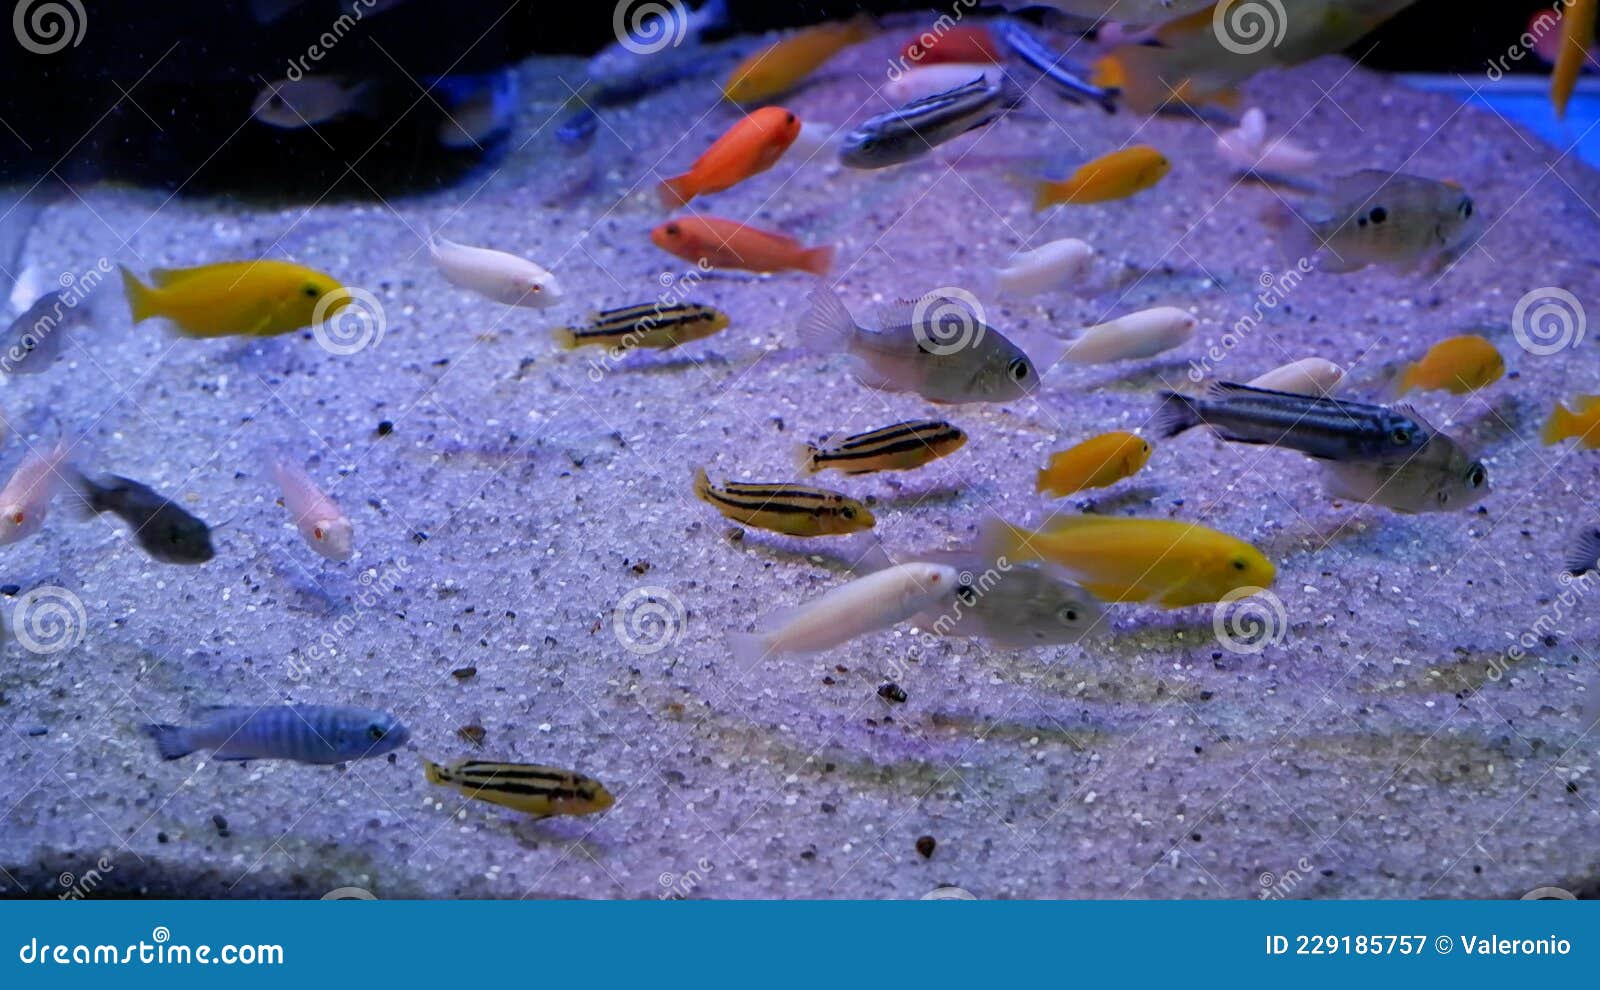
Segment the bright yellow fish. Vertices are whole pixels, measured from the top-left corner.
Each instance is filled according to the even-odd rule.
[[[1152,602],[1168,609],[1214,602],[1239,589],[1269,587],[1275,579],[1275,566],[1250,544],[1202,525],[1172,520],[1098,516],[1071,516],[1054,518],[1044,530],[1032,531],[996,521],[985,529],[985,550],[1015,560],[1041,559],[1056,563],[1094,595],[1108,602]]]
[[[1132,433],[1117,431],[1096,436],[1069,449],[1052,455],[1046,467],[1038,472],[1035,491],[1063,497],[1085,489],[1107,487],[1135,474],[1145,466],[1151,453],[1151,446],[1146,440]]]
[[[790,90],[844,48],[871,37],[875,29],[871,20],[863,15],[848,21],[821,24],[789,34],[750,55],[734,69],[723,88],[727,98],[738,103],[763,102]]]
[[[1505,371],[1504,359],[1492,343],[1479,335],[1461,335],[1443,340],[1436,344],[1419,360],[1407,366],[1398,383],[1398,393],[1403,394],[1417,388],[1427,390],[1445,390],[1455,394],[1462,394],[1482,388],[1501,378]]]
[[[1035,211],[1057,204],[1086,204],[1122,199],[1152,187],[1168,174],[1171,163],[1162,153],[1147,145],[1136,145],[1106,154],[1081,166],[1070,176],[1061,180],[1044,180],[1037,184],[1034,206]]]
[[[1591,395],[1578,397],[1575,409],[1571,409],[1558,402],[1543,430],[1542,440],[1545,445],[1552,445],[1570,438],[1578,438],[1579,446],[1592,449],[1600,446],[1600,396]]]
[[[152,287],[123,267],[123,283],[134,323],[153,317],[170,319],[185,334],[192,337],[273,336],[312,326],[318,317],[327,319],[349,303],[350,295],[343,285],[327,274],[294,263],[272,260],[215,263],[193,268],[151,271]]]
[[[1569,0],[1569,8],[1564,16],[1559,53],[1551,79],[1550,98],[1558,119],[1564,119],[1568,102],[1587,58],[1589,47],[1595,36],[1597,9],[1600,5],[1596,0]]]

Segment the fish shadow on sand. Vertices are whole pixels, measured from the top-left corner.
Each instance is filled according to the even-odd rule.
[[[863,539],[862,533],[843,539],[818,538],[826,543],[809,544],[805,538],[784,536],[777,534],[752,535],[757,531],[745,529],[745,535],[741,542],[742,547],[769,559],[776,561],[817,566],[848,575],[857,573],[861,562],[869,553],[870,537]]]
[[[524,849],[537,850],[543,845],[559,845],[565,847],[565,852],[579,851],[597,861],[610,850],[604,845],[590,840],[587,836],[595,828],[594,824],[580,819],[558,816],[535,818],[523,815],[513,819],[508,816],[499,820],[508,826],[507,830],[516,843]]]
[[[889,496],[876,495],[870,496],[864,501],[870,509],[913,509],[948,506],[958,503],[974,489],[953,485],[945,485],[924,489],[902,489]]]

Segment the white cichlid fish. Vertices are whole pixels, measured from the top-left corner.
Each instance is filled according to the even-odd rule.
[[[1342,382],[1346,372],[1338,365],[1323,358],[1309,357],[1278,367],[1246,383],[1251,387],[1268,390],[1314,396],[1332,395]]]
[[[883,95],[892,103],[898,106],[948,91],[982,77],[988,85],[997,85],[1005,79],[1004,68],[992,63],[941,63],[907,69],[887,82],[882,89]]]
[[[69,448],[63,438],[47,451],[30,450],[0,492],[0,545],[9,545],[33,535],[40,530],[47,515],[50,503],[66,479],[65,461]]]
[[[1238,127],[1219,133],[1216,142],[1217,151],[1227,161],[1245,171],[1275,175],[1292,176],[1312,171],[1318,166],[1318,154],[1283,137],[1269,140],[1266,131],[1265,114],[1258,108],[1250,108],[1243,116]]]
[[[813,653],[831,649],[857,637],[890,627],[928,609],[936,609],[955,594],[960,575],[954,568],[939,564],[916,562],[896,565],[833,588],[814,600],[794,608],[778,610],[758,622],[759,633],[729,633],[729,646],[741,670],[747,670],[768,656],[786,653]]]
[[[282,493],[284,504],[301,535],[312,549],[331,560],[342,561],[349,560],[353,552],[353,525],[337,504],[318,487],[305,470],[284,452],[273,452],[269,462],[272,473]]]
[[[1019,296],[1030,296],[1047,290],[1065,288],[1081,279],[1092,267],[1095,255],[1094,249],[1084,241],[1072,237],[1054,241],[1035,249],[1016,254],[1005,267],[997,269],[997,285],[1000,290]]]
[[[346,115],[370,112],[373,90],[366,81],[349,81],[339,77],[305,77],[298,80],[283,79],[269,84],[258,94],[252,105],[252,116],[263,123],[283,129],[298,129],[326,122]]]
[[[1079,364],[1097,364],[1151,357],[1179,346],[1191,339],[1198,324],[1198,319],[1186,311],[1173,307],[1158,307],[1137,312],[1085,329],[1071,341],[1062,356],[1063,361]]]
[[[430,254],[437,268],[449,283],[506,305],[534,308],[546,308],[562,301],[562,292],[554,275],[533,262],[505,252],[459,244],[433,232],[428,241]]]

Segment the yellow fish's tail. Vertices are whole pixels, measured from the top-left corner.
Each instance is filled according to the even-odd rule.
[[[816,462],[816,455],[820,452],[820,448],[811,443],[801,443],[794,446],[794,463],[797,470],[803,475],[810,476],[818,473],[818,468]]]
[[[439,765],[423,757],[422,761],[424,765],[425,777],[428,783],[433,784],[444,784],[448,783],[445,777],[443,768]]]
[[[1418,367],[1416,363],[1407,365],[1396,383],[1395,390],[1396,395],[1404,395],[1416,387],[1417,381]]]
[[[579,346],[577,336],[572,327],[559,327],[554,332],[554,337],[557,344],[562,350],[574,350]]]
[[[1558,402],[1543,430],[1542,441],[1544,445],[1552,445],[1576,435],[1580,432],[1577,422],[1577,417],[1562,404]]]
[[[1067,197],[1062,194],[1063,183],[1051,180],[1040,180],[1035,186],[1033,209],[1039,211],[1058,203],[1067,201]]]
[[[158,314],[153,290],[138,279],[127,267],[119,265],[125,293],[129,303],[132,320],[137,323]]]
[[[1587,57],[1587,52],[1594,37],[1597,7],[1600,3],[1595,0],[1575,0],[1563,19],[1560,51],[1551,78],[1550,98],[1558,119],[1564,119],[1567,105]]]
[[[710,503],[711,484],[707,474],[703,467],[695,467],[693,473],[693,490],[697,498]]]

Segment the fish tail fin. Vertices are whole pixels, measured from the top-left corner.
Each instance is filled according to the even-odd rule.
[[[752,670],[771,652],[771,635],[756,633],[728,632],[726,638],[730,653],[740,672],[747,672]]]
[[[1057,198],[1059,192],[1058,185],[1054,180],[1043,179],[1036,182],[1034,188],[1033,211],[1039,211],[1063,201]]]
[[[1413,389],[1416,384],[1417,367],[1414,363],[1406,366],[1395,385],[1395,396],[1404,395]]]
[[[819,284],[809,295],[810,308],[797,329],[802,346],[814,354],[829,355],[848,350],[852,338],[858,328],[853,318],[833,288],[825,284]]]
[[[820,452],[820,448],[814,444],[808,443],[800,443],[795,446],[793,451],[795,468],[802,474],[807,476],[817,474],[819,469],[816,462],[816,455]]]
[[[147,724],[143,730],[154,740],[159,756],[164,760],[175,760],[194,752],[196,747],[190,742],[187,731],[184,727],[167,724]]]
[[[1547,446],[1555,444],[1576,434],[1575,423],[1576,416],[1562,404],[1558,402],[1545,425],[1541,437],[1543,444]]]
[[[442,767],[424,757],[422,759],[426,781],[431,784],[439,785],[447,783]]]
[[[573,350],[579,347],[577,335],[572,327],[561,327],[554,330],[554,338],[558,346],[563,350]]]
[[[658,184],[657,191],[661,204],[668,209],[675,209],[680,208],[688,204],[694,195],[693,191],[690,187],[690,175],[686,173],[663,180]]]
[[[704,468],[696,466],[693,470],[693,490],[696,497],[703,501],[710,502],[711,484]]]
[[[1567,572],[1573,575],[1581,575],[1587,572],[1600,570],[1600,529],[1593,527],[1587,527],[1578,536],[1568,551],[1563,563]]]
[[[157,314],[153,290],[145,284],[126,267],[119,265],[125,293],[129,303],[132,320],[137,323]]]
[[[1203,419],[1199,413],[1193,398],[1174,391],[1164,391],[1162,395],[1162,405],[1150,422],[1150,428],[1154,436],[1161,439],[1169,439],[1203,423]]]
[[[833,266],[838,245],[829,244],[816,247],[807,250],[803,253],[799,267],[803,270],[820,277],[827,275]]]
[[[1051,488],[1048,468],[1042,468],[1037,471],[1035,487],[1036,493],[1044,493]]]

